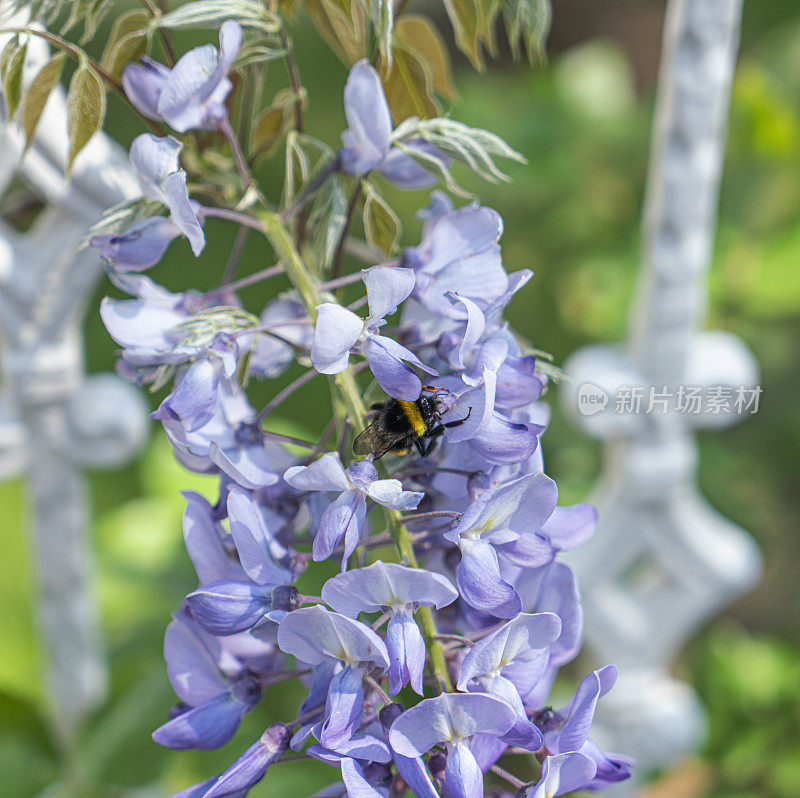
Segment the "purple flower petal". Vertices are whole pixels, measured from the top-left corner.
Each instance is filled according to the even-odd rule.
[[[419,696],[423,695],[422,682],[426,653],[426,645],[421,633],[411,614],[407,612],[400,612],[393,615],[388,624],[385,639],[390,661],[388,691],[390,695],[396,695],[408,683]]]
[[[201,585],[224,579],[240,580],[244,578],[244,573],[235,554],[228,551],[223,544],[222,537],[225,533],[212,516],[212,507],[204,497],[192,492],[185,492],[184,496],[186,500],[186,506],[183,516],[183,534],[187,552],[194,566]]]
[[[351,482],[341,462],[338,452],[328,452],[308,466],[295,466],[288,469],[284,475],[284,480],[289,484],[299,490],[308,491],[346,491],[350,489]]]
[[[447,761],[445,771],[445,779],[449,795],[453,798],[483,798],[484,794],[483,774],[474,756],[466,744],[459,742],[448,750]]]
[[[361,348],[369,362],[371,371],[385,392],[389,395],[402,400],[413,401],[419,397],[422,387],[422,383],[418,375],[405,361],[409,362],[418,368],[435,375],[436,371],[425,365],[409,350],[392,339],[385,336],[372,334],[368,336]]]
[[[175,173],[179,170],[179,155],[183,145],[172,136],[160,137],[147,133],[138,135],[133,141],[129,151],[129,157],[132,164],[137,171],[144,195],[163,201],[163,193],[162,186],[168,175]]]
[[[465,601],[471,606],[502,618],[512,618],[521,611],[521,601],[513,587],[504,581],[501,575],[496,552],[491,545],[478,539],[462,539],[459,543],[462,557],[457,572],[457,580],[460,592]]]
[[[290,612],[280,623],[278,633],[278,644],[283,651],[293,655],[304,662],[315,665],[326,660],[347,661],[351,663],[370,663],[385,669],[389,667],[388,657],[384,643],[377,634],[364,624],[340,614],[332,612],[319,605],[314,605]]]
[[[532,792],[525,794],[532,798],[549,798],[581,789],[589,783],[595,774],[596,767],[592,760],[577,751],[549,756],[544,759],[541,779],[534,787]]]
[[[325,374],[332,374],[340,372],[347,368],[351,348],[356,344],[363,330],[363,320],[354,313],[335,303],[323,303],[316,308],[318,314],[313,342],[310,355],[312,363],[318,372]]]
[[[389,732],[389,742],[392,748],[402,756],[411,757],[421,756],[436,744],[461,739],[480,733],[502,735],[510,729],[515,720],[514,712],[504,701],[491,695],[479,693],[444,693],[434,698],[425,699],[399,716],[393,723]]]
[[[90,245],[99,250],[99,254],[118,272],[144,271],[160,261],[172,240],[180,234],[178,228],[168,219],[162,216],[154,216],[137,223],[119,233],[94,236],[89,241]]]
[[[350,739],[361,723],[364,702],[363,673],[362,669],[347,666],[335,675],[330,683],[325,710],[325,718],[319,738],[323,746],[334,750],[341,744]]]
[[[434,185],[437,181],[437,177],[420,164],[404,151],[396,147],[392,147],[377,167],[379,172],[389,181],[400,188],[408,190],[422,189]],[[434,146],[424,140],[418,139],[414,141],[405,142],[405,146],[422,151],[439,159],[445,167],[450,162],[450,158],[446,156]]]
[[[236,699],[230,692],[226,691],[204,703],[187,711],[168,721],[152,733],[153,739],[161,745],[175,749],[184,750],[192,749],[213,750],[222,746],[232,738],[247,710],[246,706]]]
[[[594,534],[598,517],[596,508],[590,504],[580,504],[567,507],[556,507],[552,515],[545,523],[540,530],[541,534],[546,536],[557,551],[571,550],[583,544]]]
[[[617,670],[615,666],[608,665],[589,674],[584,678],[578,687],[571,703],[560,713],[567,718],[563,728],[557,738],[556,747],[550,749],[557,752],[576,751],[580,750],[587,739],[599,698],[611,689],[617,678]]]
[[[170,69],[164,65],[154,61],[146,56],[143,56],[140,64],[130,63],[124,68],[122,75],[122,83],[126,95],[133,105],[143,114],[150,119],[157,120],[161,118],[157,109],[158,99],[166,78],[170,73]]]
[[[389,150],[391,140],[392,124],[388,106],[379,75],[363,58],[352,66],[344,91],[344,108],[349,127],[342,135],[343,146],[339,153],[340,168],[346,175],[363,175],[375,168],[381,161]]]
[[[361,491],[349,490],[340,494],[326,509],[322,516],[313,544],[312,551],[314,560],[318,562],[326,560],[330,557],[334,549],[343,538],[345,539],[345,549],[342,559],[343,566],[356,547],[363,531],[366,514],[366,501]]]
[[[251,582],[222,580],[201,587],[186,596],[186,601],[194,619],[207,631],[215,635],[230,635],[250,629],[265,617],[268,611],[272,609],[272,592],[274,585],[257,585]]]
[[[424,497],[424,493],[403,490],[401,481],[394,479],[385,479],[372,482],[367,489],[368,496],[377,503],[389,508],[406,511],[416,509],[420,502]]]
[[[369,566],[342,573],[327,581],[322,590],[322,599],[339,612],[354,617],[360,612],[375,612],[386,606],[400,606],[414,603],[423,606],[435,606],[439,609],[453,602],[459,595],[444,575],[417,568],[410,568],[393,563],[384,563],[379,560]]]
[[[170,211],[173,221],[178,228],[189,240],[193,252],[196,257],[201,253],[205,245],[205,236],[196,212],[188,196],[186,184],[186,173],[181,169],[166,176],[162,184],[164,201]]]
[[[374,319],[382,319],[393,314],[399,306],[412,292],[415,282],[415,275],[413,269],[389,266],[376,266],[361,272],[366,288],[370,317]]]

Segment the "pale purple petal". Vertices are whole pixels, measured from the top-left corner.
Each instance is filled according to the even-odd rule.
[[[545,523],[540,530],[541,534],[547,536],[556,551],[571,550],[585,543],[594,533],[598,517],[596,508],[590,504],[586,503],[565,507],[556,507],[552,515]]]
[[[338,452],[328,452],[308,466],[295,466],[288,469],[284,475],[284,480],[289,484],[299,490],[308,491],[335,491],[339,492],[349,490],[351,486],[350,481],[341,462]]]
[[[382,505],[393,509],[406,511],[416,509],[420,502],[424,497],[424,493],[403,490],[401,481],[394,479],[377,480],[370,485],[367,491],[369,497],[374,501]]]
[[[363,330],[363,320],[354,313],[335,303],[323,303],[316,308],[318,314],[310,358],[317,371],[324,374],[335,374],[347,368],[351,348],[356,344]]]
[[[480,540],[462,539],[459,543],[462,557],[457,572],[457,581],[462,597],[470,606],[502,618],[512,618],[521,611],[521,601],[514,588],[503,580],[500,571],[496,552],[491,545]]]
[[[462,661],[457,688],[464,691],[469,681],[499,671],[504,667],[513,663],[517,657],[530,651],[549,647],[560,636],[561,622],[557,615],[550,613],[522,613],[496,631],[476,643],[467,653]]]
[[[396,147],[392,147],[377,167],[379,172],[389,181],[400,188],[412,190],[430,187],[436,183],[438,178],[415,160],[404,151]],[[445,167],[451,160],[434,146],[424,140],[419,139],[412,141],[404,142],[405,147],[420,150],[439,159]]]
[[[276,466],[266,449],[262,439],[254,443],[236,441],[231,445],[222,448],[216,442],[212,442],[209,447],[209,455],[212,462],[225,474],[242,487],[250,490],[254,490],[272,485],[278,482],[279,476],[274,470]]]
[[[389,149],[391,140],[392,125],[388,106],[379,75],[363,58],[352,67],[344,91],[344,108],[349,127],[342,135],[343,148],[339,151],[339,160],[342,171],[351,175],[363,175],[375,168],[381,161]]]
[[[198,705],[213,699],[228,688],[228,682],[221,671],[214,652],[209,648],[207,639],[193,621],[180,614],[167,627],[164,640],[164,652],[169,680],[175,692],[184,703],[193,706]]]
[[[451,365],[458,369],[466,368],[465,357],[473,351],[485,330],[485,319],[481,310],[473,301],[454,292],[447,292],[446,297],[455,304],[459,303],[466,309],[466,322],[461,340],[451,359]]]
[[[544,759],[541,780],[534,786],[533,791],[525,794],[531,798],[550,798],[580,789],[590,782],[596,771],[596,767],[592,760],[577,751],[549,756]]]
[[[431,374],[438,373],[424,364],[408,349],[395,341],[385,336],[372,334],[368,336],[361,348],[369,362],[371,371],[385,392],[389,395],[402,400],[413,401],[419,397],[422,386],[420,378],[407,362]]]
[[[243,579],[244,573],[236,555],[228,552],[222,542],[222,537],[225,533],[212,516],[212,508],[206,499],[194,492],[187,492],[183,494],[186,500],[186,506],[183,516],[183,532],[185,545],[201,585],[223,579]]]
[[[247,708],[227,691],[212,699],[177,716],[161,726],[152,733],[153,739],[161,745],[180,750],[194,749],[213,750],[220,747],[229,741],[236,731]]]
[[[126,96],[141,113],[150,119],[159,120],[160,116],[157,109],[158,99],[162,88],[167,77],[170,73],[170,69],[164,65],[154,61],[146,56],[143,56],[140,64],[130,63],[124,68],[122,75],[122,83]]]
[[[182,169],[168,175],[162,184],[164,201],[170,211],[173,221],[178,228],[189,240],[193,252],[196,257],[201,253],[205,245],[205,237],[202,226],[193,205],[188,196],[186,184],[186,173]]]
[[[415,282],[415,275],[413,269],[390,266],[376,266],[361,272],[366,288],[370,317],[374,319],[382,319],[393,314],[399,306],[412,292]]]
[[[476,693],[444,693],[434,698],[425,699],[399,716],[393,723],[389,732],[389,741],[392,748],[402,756],[413,757],[421,756],[436,744],[465,738],[478,733],[501,735],[510,729],[515,720],[514,712],[504,701],[488,694]]]
[[[160,261],[172,240],[181,233],[169,218],[161,216],[154,216],[137,223],[119,233],[94,236],[89,241],[90,246],[98,250],[100,254],[117,272],[143,271]]]
[[[231,532],[244,570],[253,581],[259,584],[284,584],[290,582],[292,578],[291,573],[276,562],[276,558],[286,551],[268,528],[264,516],[253,499],[252,495],[238,488],[234,488],[228,493],[227,504]]]
[[[362,764],[356,760],[351,758],[345,758],[341,760],[341,769],[342,777],[346,790],[347,798],[388,798],[388,790],[384,788],[379,789],[375,787],[368,781]]]
[[[500,465],[517,463],[528,460],[539,445],[538,435],[543,429],[535,425],[522,422],[514,422],[495,412],[490,418],[488,423],[479,434],[469,440],[470,446],[480,455],[491,463]]]
[[[363,531],[366,514],[366,500],[361,492],[353,490],[343,491],[328,507],[323,514],[314,539],[312,551],[314,560],[318,562],[327,560],[341,540],[345,539],[345,550],[342,560],[343,566],[356,546]]]
[[[129,152],[129,157],[132,164],[137,171],[139,180],[144,194],[149,197],[164,202],[163,184],[169,174],[176,173],[179,169],[179,155],[183,145],[173,136],[159,137],[152,134],[144,133],[137,136],[132,142]]]
[[[445,576],[418,568],[410,568],[394,563],[384,563],[379,560],[369,566],[342,573],[327,581],[322,590],[322,599],[339,612],[354,617],[360,612],[379,611],[383,606],[401,605],[414,603],[424,606],[435,606],[439,609],[453,602],[459,596]]]
[[[325,718],[319,738],[324,747],[335,750],[337,746],[350,739],[361,723],[364,702],[363,673],[360,668],[346,667],[332,677],[325,708]]]
[[[566,716],[567,720],[559,735],[556,751],[560,752],[580,750],[588,736],[599,698],[611,689],[617,678],[617,670],[615,666],[608,665],[589,674],[584,678],[578,687],[571,703],[560,714]]]
[[[445,779],[449,795],[453,798],[483,798],[484,794],[483,775],[477,761],[467,745],[461,742],[449,748],[445,772]]]
[[[556,613],[562,621],[562,631],[560,637],[551,648],[551,658],[554,664],[563,664],[572,660],[581,648],[583,627],[583,612],[580,602],[580,593],[576,577],[569,567],[563,563],[555,561],[549,567],[536,600],[536,610]]]
[[[426,645],[418,626],[411,615],[406,612],[400,612],[393,615],[388,624],[385,639],[390,662],[388,689],[389,695],[395,695],[409,683],[416,694],[423,695],[422,682],[426,653]]]
[[[320,604],[295,610],[284,617],[279,626],[278,643],[282,651],[293,655],[304,662],[314,665],[327,660],[341,660],[345,658],[350,662],[368,662],[388,670],[389,663],[385,645],[378,635],[364,624],[324,608]]]

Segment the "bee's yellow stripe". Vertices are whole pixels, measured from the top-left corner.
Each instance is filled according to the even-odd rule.
[[[398,400],[401,407],[409,420],[416,435],[423,436],[426,430],[426,426],[417,406],[416,402],[400,400]]]

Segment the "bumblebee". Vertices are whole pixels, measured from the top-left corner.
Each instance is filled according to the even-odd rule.
[[[470,417],[471,409],[465,418],[445,423],[441,422],[442,415],[441,398],[447,391],[429,386],[424,386],[418,400],[407,401],[390,398],[386,401],[372,405],[369,412],[370,422],[364,431],[358,435],[353,444],[354,453],[362,456],[371,454],[375,460],[387,453],[398,455],[408,454],[413,444],[422,457],[428,456],[445,429],[460,426]]]

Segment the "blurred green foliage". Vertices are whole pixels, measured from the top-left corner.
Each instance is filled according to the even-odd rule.
[[[800,439],[800,375],[800,46],[800,13],[792,3],[749,4],[734,95],[711,290],[709,326],[734,331],[748,342],[761,363],[764,391],[760,413],[732,431],[701,433],[701,488],[721,510],[754,534],[765,551],[765,576],[758,588],[694,641],[680,667],[698,687],[710,713],[711,734],[704,756],[712,772],[708,798],[788,798],[800,794],[800,652],[796,646],[800,615],[796,586],[800,557],[794,534],[800,523],[796,478]],[[93,475],[97,585],[112,668],[110,700],[90,719],[75,752],[64,757],[47,734],[47,704],[40,680],[41,652],[35,624],[34,581],[27,545],[23,485],[0,483],[0,499],[7,531],[0,566],[0,775],[0,795],[15,798],[37,795],[57,778],[62,786],[47,795],[90,796],[155,795],[154,787],[178,789],[219,771],[258,734],[266,719],[287,718],[300,697],[296,687],[272,691],[229,746],[214,754],[163,751],[148,738],[174,699],[162,665],[161,639],[171,611],[195,584],[180,533],[181,489],[213,493],[213,480],[186,473],[173,463],[164,439],[156,433],[139,461],[121,471]],[[504,256],[508,269],[532,267],[537,276],[511,307],[512,324],[559,363],[581,344],[622,339],[637,272],[641,202],[647,163],[652,94],[639,95],[630,62],[616,43],[598,38],[554,56],[544,70],[509,64],[493,65],[483,76],[457,67],[455,118],[496,131],[529,158],[528,166],[511,166],[512,184],[480,187],[482,201],[497,208],[505,218]],[[300,69],[310,97],[308,129],[333,146],[344,123],[340,97],[346,70],[313,34],[303,26],[296,32]],[[549,472],[559,482],[564,503],[584,499],[598,470],[599,452],[565,417],[551,393],[554,417],[544,443]],[[187,242],[176,242],[154,276],[171,288],[209,287],[218,281],[236,232],[222,222],[208,220],[208,249],[187,275]],[[306,794],[336,778],[335,770],[323,765],[289,764],[276,767],[254,796]],[[321,384],[297,394],[281,424],[302,425],[308,434],[325,426],[319,407],[329,401]],[[93,310],[87,320],[88,362],[93,370],[112,368],[115,350]],[[405,223],[403,244],[416,244],[419,227],[412,213],[426,201],[424,193],[400,194],[383,187]],[[140,129],[116,98],[110,98],[107,130],[126,145]],[[242,275],[270,264],[271,254],[256,236],[250,236],[241,268]],[[260,168],[265,187],[279,190],[280,154]],[[245,300],[255,309],[286,284],[250,288]],[[181,50],[202,39],[182,32],[177,37]],[[279,69],[266,73],[277,91],[285,82]],[[272,384],[253,394],[256,405],[276,389]],[[110,288],[101,285],[92,308]]]

